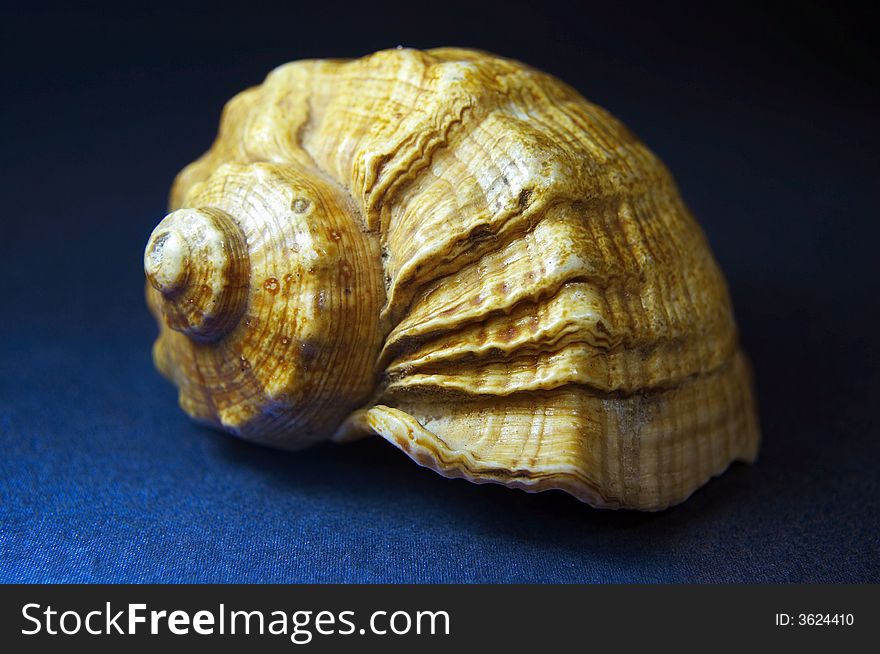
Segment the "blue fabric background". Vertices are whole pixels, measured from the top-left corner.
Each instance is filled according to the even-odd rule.
[[[812,4],[801,14],[746,7],[726,16],[666,5],[578,10],[575,5],[548,5],[536,14],[513,2],[505,11],[452,2],[442,16],[417,17],[424,7],[340,7],[331,2],[224,14],[191,7],[19,8],[5,20],[4,62],[18,62],[5,78],[12,95],[3,104],[4,158],[0,244],[0,582],[599,582],[880,581],[877,298],[877,54],[862,30],[867,17]],[[664,158],[703,225],[730,283],[744,342],[756,369],[765,445],[756,466],[737,465],[680,506],[659,514],[595,511],[560,493],[533,494],[442,479],[378,439],[290,454],[263,449],[196,426],[177,408],[175,390],[154,371],[149,355],[155,329],[142,301],[141,251],[152,228],[162,216],[172,174],[209,146],[223,101],[284,61],[313,56],[353,56],[401,43],[418,47],[445,44],[473,45],[525,60],[558,75],[621,117]]]

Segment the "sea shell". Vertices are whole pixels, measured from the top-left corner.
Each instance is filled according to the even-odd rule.
[[[594,506],[657,510],[679,502],[735,460],[753,460],[760,438],[748,363],[740,349],[727,286],[704,237],[663,164],[617,120],[558,80],[515,61],[465,49],[394,49],[351,61],[317,60],[288,63],[228,102],[212,149],[181,172],[173,185],[170,214],[155,228],[145,252],[148,302],[161,327],[153,352],[157,367],[179,387],[181,406],[193,417],[247,439],[293,450],[320,441],[378,434],[439,474],[536,491],[559,488]]]

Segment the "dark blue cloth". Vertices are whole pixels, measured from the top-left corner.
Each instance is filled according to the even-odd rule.
[[[445,15],[428,22],[415,16],[420,7],[336,7],[329,1],[270,14],[259,8],[209,20],[183,2],[170,9],[23,9],[9,18],[4,43],[20,67],[3,82],[14,91],[3,105],[4,197],[0,214],[0,582],[685,582],[880,582],[878,383],[877,243],[878,165],[876,51],[859,38],[858,21],[746,9],[731,17],[653,8],[592,10],[551,4],[532,15],[525,4],[500,12],[451,4]],[[155,372],[149,356],[155,329],[142,301],[141,252],[153,225],[162,217],[171,175],[206,148],[213,136],[221,103],[283,61],[305,57],[358,55],[400,42],[419,47],[451,43],[475,45],[528,61],[560,76],[625,120],[666,161],[704,227],[729,281],[745,346],[756,370],[764,443],[756,466],[737,465],[676,508],[657,514],[597,511],[557,492],[537,495],[443,479],[379,439],[291,454],[263,449],[196,426],[178,409],[175,390]]]

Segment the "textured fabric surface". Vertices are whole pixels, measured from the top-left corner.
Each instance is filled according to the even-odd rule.
[[[876,55],[857,40],[841,54],[811,31],[817,23],[751,9],[722,19],[692,11],[670,17],[657,8],[586,17],[561,4],[528,19],[529,39],[517,35],[524,21],[478,9],[459,21],[465,3],[430,24],[396,8],[386,22],[324,3],[298,9],[297,20],[310,26],[293,38],[284,26],[288,15],[253,12],[206,22],[197,10],[179,3],[173,24],[161,10],[59,10],[11,16],[5,44],[22,64],[9,78],[15,101],[4,104],[4,176],[0,242],[0,582],[807,582],[880,581],[880,442],[878,430],[877,189],[876,77],[859,63]],[[284,61],[303,57],[357,55],[401,42],[418,47],[445,44],[474,45],[522,59],[556,74],[619,116],[668,162],[728,277],[744,344],[756,371],[764,444],[755,466],[737,465],[680,506],[658,514],[595,511],[560,493],[536,494],[442,479],[378,439],[291,454],[271,451],[196,426],[177,408],[175,390],[154,371],[149,353],[155,330],[142,299],[141,250],[162,214],[171,175],[209,145],[223,101]]]

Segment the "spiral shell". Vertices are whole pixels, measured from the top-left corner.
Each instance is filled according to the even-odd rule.
[[[594,506],[658,510],[683,500],[735,460],[753,460],[760,440],[748,364],[740,349],[726,284],[702,233],[661,162],[618,121],[559,81],[524,65],[476,51],[395,49],[352,61],[301,61],[278,67],[261,84],[234,97],[224,110],[218,137],[209,152],[179,173],[171,193],[172,210],[151,235],[145,255],[149,303],[161,327],[153,353],[159,369],[177,384],[186,413],[248,439],[292,450],[322,440],[379,434],[421,464],[448,476],[533,490],[561,489]]]

